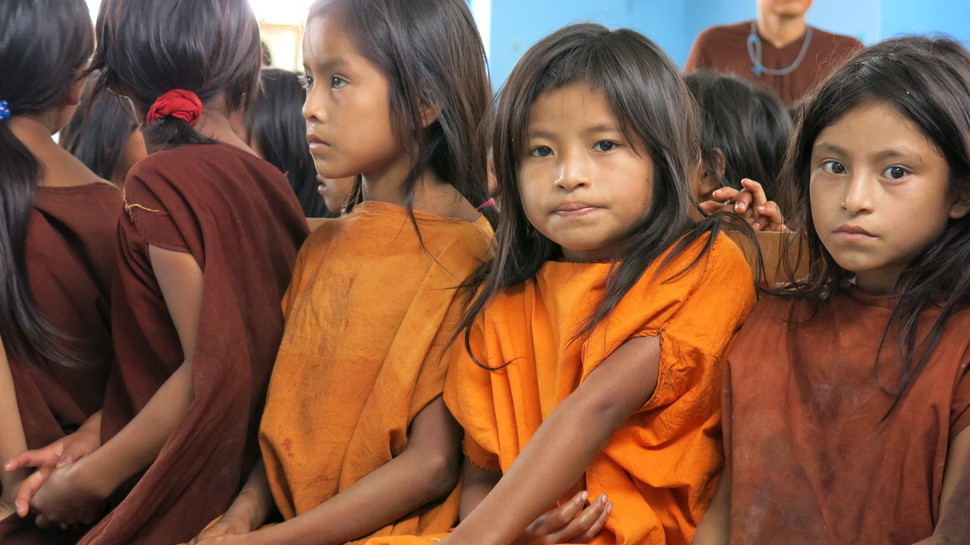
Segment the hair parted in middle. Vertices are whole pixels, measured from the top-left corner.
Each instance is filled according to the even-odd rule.
[[[584,83],[605,95],[627,139],[637,147],[634,152],[651,157],[654,164],[652,204],[618,255],[614,256],[603,301],[577,334],[583,334],[605,317],[642,275],[646,268],[672,246],[667,262],[706,231],[718,232],[724,216],[718,214],[695,225],[689,216],[690,196],[689,179],[699,161],[699,123],[695,104],[675,65],[653,41],[630,29],[610,30],[598,24],[578,24],[565,27],[540,40],[520,60],[501,89],[494,127],[492,151],[502,217],[496,232],[497,256],[479,272],[474,282],[481,288],[471,301],[461,324],[465,332],[494,295],[534,276],[546,261],[562,258],[560,247],[530,224],[523,209],[519,187],[519,169],[525,153],[530,108],[541,95],[574,83]],[[715,237],[711,236],[698,260],[705,256]]]

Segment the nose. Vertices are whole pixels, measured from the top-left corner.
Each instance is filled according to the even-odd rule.
[[[325,121],[326,116],[322,103],[316,96],[312,88],[307,91],[306,97],[302,109],[302,114],[308,123],[309,124],[321,123]]]
[[[589,163],[588,159],[584,153],[576,151],[565,151],[560,155],[559,172],[555,184],[557,189],[572,191],[578,188],[590,185]]]
[[[841,207],[853,216],[863,213],[872,211],[873,204],[872,200],[873,196],[873,177],[864,172],[857,172],[850,176],[845,186],[842,200]]]

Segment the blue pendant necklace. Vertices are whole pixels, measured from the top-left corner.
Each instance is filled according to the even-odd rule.
[[[796,70],[803,60],[806,54],[810,44],[812,36],[812,27],[808,26],[805,34],[800,52],[792,64],[785,68],[778,69],[766,68],[762,63],[762,45],[757,32],[757,24],[755,19],[751,24],[751,28],[747,43],[747,48],[750,60],[753,64],[752,71],[758,78],[765,74],[776,76],[786,75]]]

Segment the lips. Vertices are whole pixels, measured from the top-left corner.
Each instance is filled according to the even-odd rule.
[[[844,224],[836,229],[833,233],[842,238],[850,240],[861,240],[875,238],[875,236],[863,228],[855,225]]]
[[[592,213],[599,209],[599,207],[585,202],[568,202],[560,204],[555,210],[554,213],[562,217],[571,218],[581,217]]]
[[[329,147],[328,143],[322,140],[313,133],[307,133],[306,138],[311,150],[315,148]]]

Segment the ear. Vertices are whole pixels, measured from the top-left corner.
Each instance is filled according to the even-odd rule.
[[[965,216],[970,210],[970,196],[965,195],[956,197],[949,210],[949,217],[952,219],[959,219]]]
[[[726,157],[722,149],[716,147],[711,150],[714,156],[714,163],[713,167],[716,169],[716,174],[719,179],[723,177],[726,170]]]
[[[422,92],[421,107],[420,112],[421,116],[422,128],[426,128],[436,121],[441,109],[432,99],[428,93]]]
[[[88,78],[86,77],[82,77],[76,79],[71,83],[65,96],[65,106],[72,106],[70,107],[78,106],[81,100]]]

